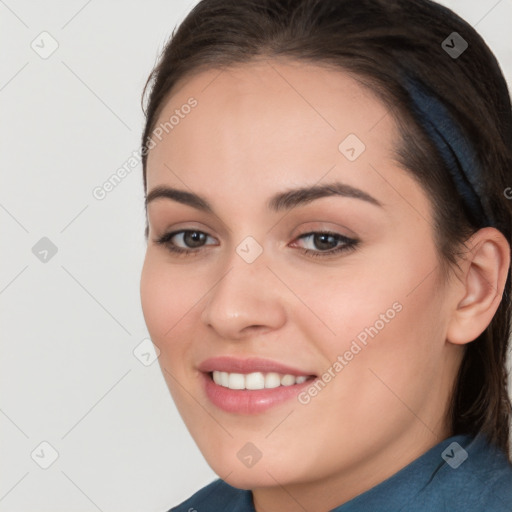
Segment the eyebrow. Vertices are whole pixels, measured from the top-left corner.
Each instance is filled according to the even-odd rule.
[[[369,194],[358,188],[339,182],[334,182],[328,184],[302,187],[289,190],[277,194],[271,197],[267,203],[267,207],[274,212],[278,212],[284,210],[288,210],[305,205],[317,199],[325,197],[336,196],[359,199],[379,207],[383,207],[382,203]],[[207,213],[214,213],[213,208],[207,200],[197,194],[165,186],[159,186],[151,190],[147,196],[145,201],[146,209],[148,204],[157,199],[164,198],[172,200],[192,207]]]

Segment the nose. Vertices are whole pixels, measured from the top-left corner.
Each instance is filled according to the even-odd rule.
[[[223,339],[239,340],[256,333],[262,334],[280,328],[286,321],[285,307],[282,301],[284,292],[279,281],[266,265],[265,259],[262,254],[255,262],[248,263],[234,253],[228,269],[213,287],[207,297],[201,316],[202,323],[216,331],[217,335]]]

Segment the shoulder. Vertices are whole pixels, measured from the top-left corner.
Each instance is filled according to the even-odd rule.
[[[491,510],[495,512],[510,512],[512,508],[512,466],[506,456],[502,451],[490,444],[481,436],[477,436],[466,448],[465,459],[461,464],[453,467],[446,465],[440,470],[436,476],[438,496],[444,504],[450,506],[445,510],[463,510],[467,512],[477,510]]]
[[[512,466],[507,457],[501,450],[485,442],[480,456],[474,457],[473,464],[470,465],[472,472],[465,475],[466,483],[465,488],[468,493],[471,492],[478,501],[483,505],[487,505],[486,509],[499,511],[510,512],[512,509]]]
[[[180,504],[170,509],[168,512],[230,512],[228,511],[252,512],[252,494],[250,491],[238,489],[231,486],[221,479],[217,479],[201,489],[189,498]]]

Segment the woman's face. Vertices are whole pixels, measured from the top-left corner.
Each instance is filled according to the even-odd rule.
[[[434,241],[431,203],[416,181],[393,161],[393,146],[399,140],[396,125],[383,104],[346,73],[311,65],[273,60],[200,73],[179,83],[159,116],[147,165],[147,195],[158,187],[177,189],[183,194],[159,194],[147,203],[149,238],[141,282],[142,308],[151,338],[161,352],[159,361],[170,392],[189,430],[213,470],[232,485],[245,488],[300,484],[351,475],[356,490],[357,475],[378,482],[448,436],[444,419],[451,386],[460,357],[460,349],[444,340],[448,319],[444,306],[448,294],[442,283]],[[178,233],[158,245],[157,240],[174,231]],[[189,253],[172,253],[173,246]]]

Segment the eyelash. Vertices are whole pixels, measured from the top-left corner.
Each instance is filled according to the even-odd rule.
[[[327,257],[344,252],[354,251],[359,243],[359,240],[349,238],[340,234],[326,231],[315,231],[306,233],[296,238],[296,240],[309,237],[313,235],[325,235],[333,237],[339,242],[343,242],[344,244],[327,251],[315,251],[310,249],[298,248],[302,253],[308,256],[317,257]],[[171,244],[171,239],[175,236],[182,233],[199,233],[207,235],[208,234],[198,230],[180,230],[166,233],[155,241],[157,244],[165,246],[170,252],[183,257],[197,255],[204,250],[204,246],[198,249],[185,249]]]

